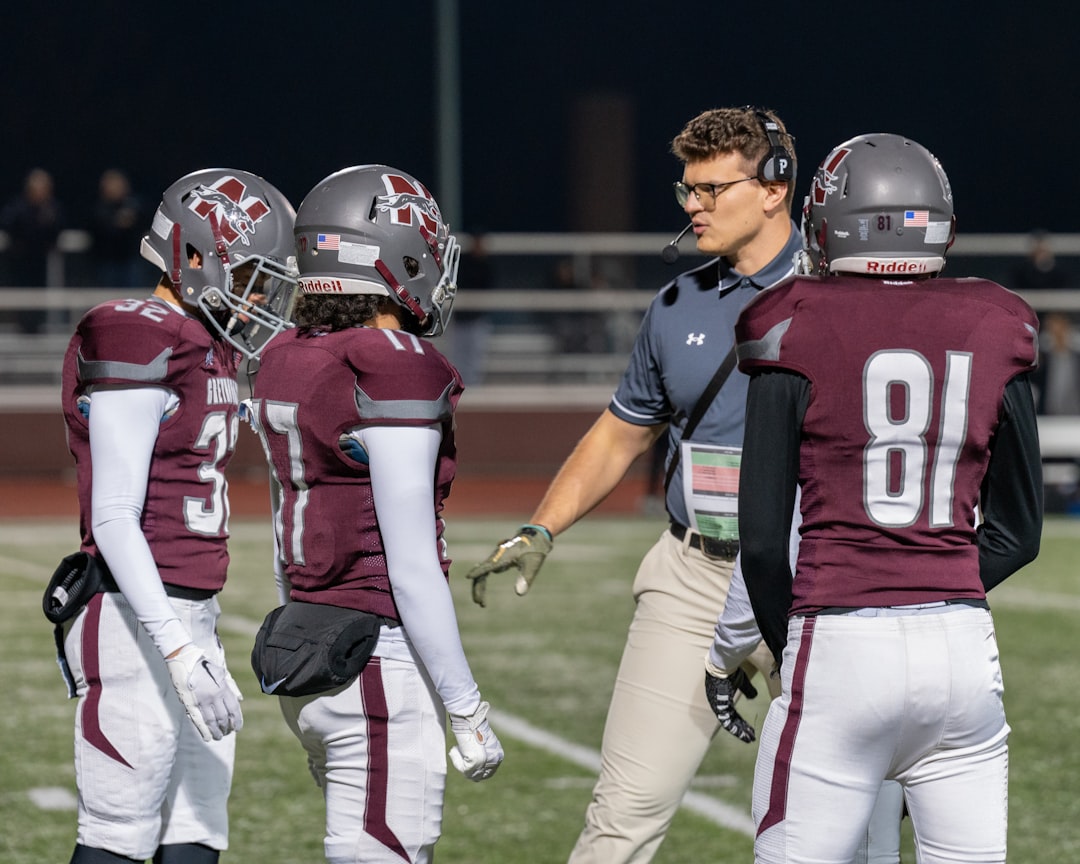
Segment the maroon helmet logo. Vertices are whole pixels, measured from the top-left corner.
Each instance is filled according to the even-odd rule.
[[[837,189],[835,184],[836,173],[844,159],[850,154],[851,150],[846,148],[839,148],[818,169],[813,180],[810,195],[814,205],[820,206],[824,204],[828,196]]]
[[[192,191],[188,207],[205,221],[215,211],[223,240],[230,246],[238,240],[245,246],[251,245],[248,236],[255,233],[257,223],[271,211],[266,202],[254,195],[248,195],[246,184],[231,175],[220,179],[211,186],[201,185]]]
[[[383,174],[382,179],[388,194],[377,197],[378,211],[390,213],[392,225],[416,225],[424,227],[433,235],[437,235],[441,222],[441,215],[431,193],[419,182],[414,183],[401,175]]]

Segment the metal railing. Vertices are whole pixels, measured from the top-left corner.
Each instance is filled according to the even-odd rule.
[[[496,269],[498,288],[474,291],[463,285],[454,307],[461,320],[480,314],[488,324],[482,333],[467,338],[483,339],[483,388],[533,388],[537,393],[574,387],[600,389],[609,394],[622,371],[641,316],[657,289],[681,270],[705,259],[697,257],[692,238],[679,244],[684,257],[672,268],[660,262],[659,252],[671,239],[661,234],[487,234],[483,241]],[[65,287],[65,263],[90,252],[85,232],[66,232],[49,266],[49,287],[0,289],[0,398],[6,404],[33,387],[56,387],[65,345],[76,320],[95,304],[133,292],[129,289]],[[1008,273],[1028,252],[1031,238],[1025,234],[960,235],[950,253],[948,273],[986,276],[1008,285]],[[1057,310],[1080,314],[1080,283],[1076,289],[1020,292],[1038,311]],[[1053,250],[1062,259],[1080,266],[1080,235],[1053,235]],[[579,288],[550,287],[554,262],[570,261]],[[40,333],[20,333],[14,319],[25,311],[40,313],[44,318]],[[454,343],[455,326],[452,322],[443,345],[453,359],[467,348]],[[473,237],[461,237],[464,249],[473,247]]]

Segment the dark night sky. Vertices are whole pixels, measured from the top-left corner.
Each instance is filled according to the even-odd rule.
[[[960,231],[1017,232],[1038,226],[1057,232],[1079,232],[1075,147],[1080,67],[1075,41],[1080,14],[1073,4],[1038,2],[863,4],[698,2],[662,12],[660,2],[459,0],[461,38],[463,231],[565,231],[575,202],[568,180],[571,106],[588,93],[615,95],[632,105],[633,230],[666,232],[683,226],[669,189],[680,169],[667,146],[686,120],[707,107],[753,103],[777,109],[799,141],[801,199],[813,168],[835,143],[862,132],[890,131],[909,135],[936,152],[953,181]],[[427,181],[437,198],[435,0],[304,4],[282,2],[182,4],[105,0],[95,4],[21,4],[5,15],[0,73],[3,124],[0,198],[15,195],[27,170],[37,164],[50,169],[76,220],[89,205],[104,167],[125,167],[149,200],[187,171],[215,164],[263,173],[298,205],[308,188],[332,170],[363,162],[391,163]]]

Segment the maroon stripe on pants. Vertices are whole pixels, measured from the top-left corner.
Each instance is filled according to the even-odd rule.
[[[99,593],[92,597],[86,608],[81,640],[83,669],[87,684],[87,690],[82,706],[82,731],[84,739],[107,756],[128,767],[133,767],[120,754],[102,730],[100,723],[100,706],[101,690],[99,644],[101,607],[104,595]]]
[[[388,824],[386,818],[389,778],[388,739],[388,708],[381,675],[381,659],[373,656],[360,674],[360,687],[368,734],[368,755],[366,801],[364,816],[364,831],[407,861],[409,856]]]
[[[792,753],[803,709],[805,678],[812,641],[812,635],[816,618],[811,616],[804,619],[792,680],[791,696],[786,718],[774,760],[768,809],[757,830],[757,836],[785,819]]]

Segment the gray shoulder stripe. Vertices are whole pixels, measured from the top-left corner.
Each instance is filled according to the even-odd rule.
[[[781,341],[792,321],[790,317],[775,325],[760,339],[740,343],[737,348],[737,356],[740,361],[753,359],[777,361],[779,358]]]
[[[451,415],[450,392],[454,382],[450,382],[439,397],[433,400],[385,400],[381,401],[370,398],[359,385],[355,385],[355,401],[361,418],[384,417],[409,420],[424,420],[435,422]]]
[[[159,382],[166,379],[168,367],[168,361],[173,351],[171,347],[165,349],[146,365],[115,361],[85,361],[80,352],[77,359],[79,379],[83,382],[87,383],[108,378],[117,378],[129,381],[148,382]]]
[[[1028,331],[1031,340],[1032,350],[1032,357],[1029,364],[1034,368],[1038,366],[1039,356],[1039,338],[1038,331],[1028,323],[1023,324]]]

